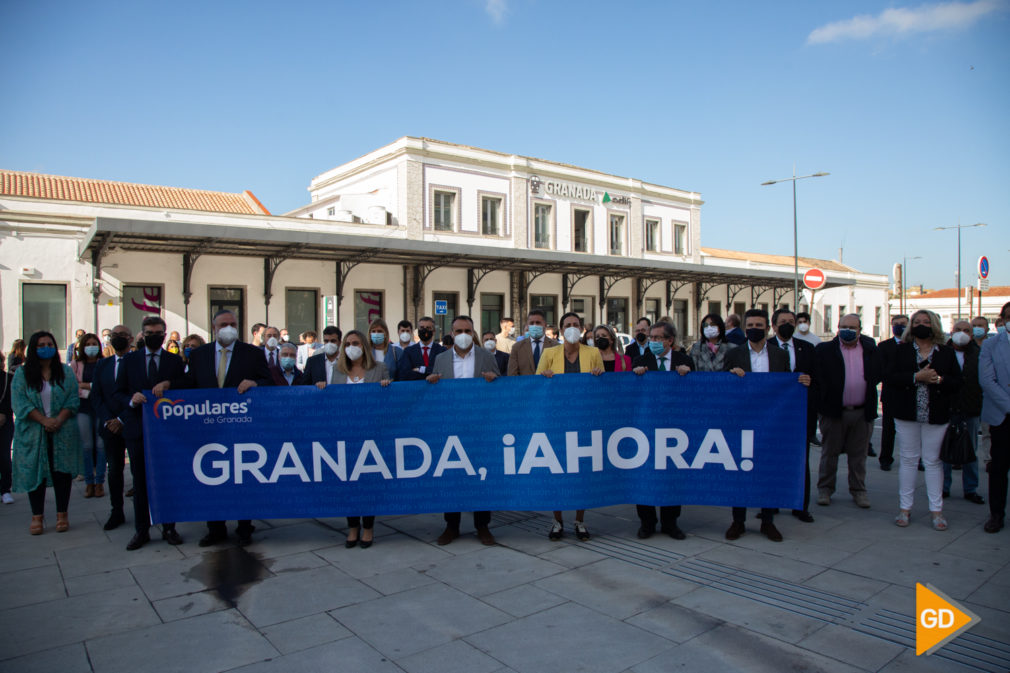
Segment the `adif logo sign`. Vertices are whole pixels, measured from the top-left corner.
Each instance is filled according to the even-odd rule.
[[[163,419],[178,417],[187,420],[193,417],[202,417],[232,415],[243,415],[248,413],[251,400],[246,400],[241,402],[221,403],[214,403],[207,401],[195,404],[186,402],[182,399],[172,400],[165,398],[161,398],[154,404],[154,414],[156,418]]]

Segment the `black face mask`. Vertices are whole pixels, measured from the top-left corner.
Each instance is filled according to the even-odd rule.
[[[422,342],[426,342],[430,341],[433,336],[433,330],[429,328],[418,328],[418,335]]]
[[[155,351],[160,349],[165,340],[165,335],[162,333],[158,334],[144,335],[143,339],[144,343],[149,351]]]
[[[755,328],[750,328],[746,330],[746,335],[748,340],[754,343],[758,343],[764,339],[766,335],[766,330]]]
[[[784,323],[778,327],[778,335],[781,340],[787,341],[793,336],[795,329],[794,325],[788,323]]]
[[[110,344],[114,350],[119,351],[125,350],[129,347],[130,343],[129,338],[122,336],[118,335],[114,335],[110,337]]]
[[[647,339],[647,335],[643,333],[638,333],[635,338],[637,342],[643,344],[645,343]]]
[[[911,328],[911,332],[913,336],[919,339],[928,339],[932,337],[933,333],[931,327],[927,325],[917,325]]]
[[[596,347],[600,350],[608,350],[611,344],[609,338],[602,337],[595,339],[594,343]]]

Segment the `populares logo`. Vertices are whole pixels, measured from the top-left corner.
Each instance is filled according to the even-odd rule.
[[[184,399],[171,400],[167,398],[161,398],[155,402],[154,409],[155,418],[164,419],[179,417],[185,420],[193,417],[216,416],[231,414],[247,414],[249,410],[250,399],[240,402],[228,402],[224,403],[205,401],[197,403],[186,403]]]

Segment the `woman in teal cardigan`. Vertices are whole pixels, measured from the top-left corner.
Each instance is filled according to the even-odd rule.
[[[71,368],[61,363],[55,339],[50,332],[41,331],[31,335],[24,365],[18,369],[13,381],[12,400],[16,421],[13,448],[13,473],[14,491],[28,492],[32,513],[30,533],[36,535],[43,533],[44,521],[45,490],[48,483],[54,487],[57,511],[56,532],[65,532],[69,527],[67,512],[73,476],[82,472],[83,466],[79,432],[76,423],[67,423],[79,410],[78,382]]]

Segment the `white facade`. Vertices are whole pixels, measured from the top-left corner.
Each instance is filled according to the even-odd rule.
[[[958,297],[956,288],[927,292],[919,296],[906,296],[906,314],[910,315],[919,310],[929,310],[937,313],[945,330],[950,331],[958,318]],[[973,291],[970,298],[966,296],[964,287],[960,298],[960,318],[966,320],[981,315],[989,321],[991,331],[1003,305],[1010,301],[1010,288],[1003,286],[992,288],[991,292],[983,292],[981,299],[981,313],[979,309],[979,295],[977,291]],[[899,302],[892,299],[892,311],[898,313]]]

